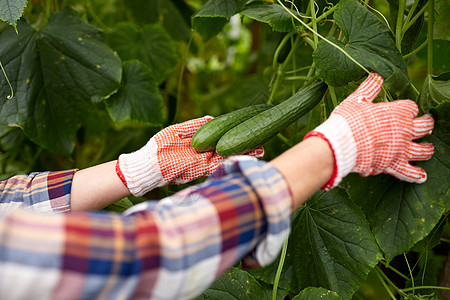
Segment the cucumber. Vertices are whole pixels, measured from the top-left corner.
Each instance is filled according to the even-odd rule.
[[[209,151],[214,149],[218,141],[224,133],[238,124],[254,116],[263,111],[273,107],[273,105],[265,104],[259,104],[246,107],[221,115],[208,122],[197,130],[191,141],[191,145],[196,151],[201,152]]]
[[[222,156],[227,156],[245,153],[261,145],[273,137],[279,132],[285,128],[315,107],[322,99],[327,89],[327,85],[322,82],[310,85],[299,91],[288,99],[279,104],[252,117],[229,130],[221,137],[216,146],[216,153]]]

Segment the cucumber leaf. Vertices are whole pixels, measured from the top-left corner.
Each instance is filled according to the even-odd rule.
[[[263,289],[260,283],[255,278],[245,271],[237,268],[233,267],[216,280],[212,285],[199,296],[193,299],[195,300],[210,299],[208,300],[237,299],[241,300],[265,299]]]
[[[341,297],[334,292],[323,288],[312,287],[308,287],[300,292],[299,294],[295,296],[292,300],[315,300],[319,299],[328,300],[337,300],[342,299]]]
[[[369,225],[361,209],[350,200],[344,189],[336,188],[328,192],[319,191],[303,206],[298,209],[292,224],[292,231],[289,238],[287,254],[280,280],[279,286],[292,292],[297,293],[309,286],[321,287],[333,290],[346,299],[352,295],[381,258],[381,254],[374,238],[370,230]],[[273,283],[278,264],[278,260],[269,266],[250,271],[255,277],[269,283]]]
[[[128,120],[143,122],[156,126],[161,126],[164,120],[163,115],[163,99],[159,92],[158,85],[149,67],[137,60],[125,61],[123,64],[123,78],[118,92],[105,101],[107,106],[108,111],[112,119],[117,122]]]
[[[449,182],[450,174],[450,121],[450,102],[444,102],[437,107],[434,114],[435,122],[435,127],[431,135],[426,136],[423,140],[432,143],[436,151],[430,160],[423,162],[417,162],[416,165],[422,167],[428,174],[427,182],[420,184],[415,184],[403,182],[387,175],[381,175],[363,178],[355,174],[349,175],[344,185],[348,187],[348,191],[352,200],[360,206],[365,213],[370,223],[373,232],[387,260],[391,260],[397,255],[409,250],[413,245],[427,236],[439,221],[442,215],[450,209],[450,186]]]
[[[122,213],[133,206],[133,203],[126,197],[125,197],[114,203],[109,205],[105,208],[103,210],[105,211],[118,213]]]
[[[138,59],[150,67],[155,76],[155,80],[159,83],[164,82],[174,69],[178,62],[178,55],[176,43],[164,29],[161,25],[152,24],[146,25],[141,28],[130,23],[124,22],[117,25],[112,32],[107,35],[108,41],[112,48],[118,52],[123,61],[127,60]]]
[[[150,1],[146,0],[135,0],[131,1],[124,1],[124,5],[129,9],[134,18],[141,26],[150,23],[156,24],[158,23],[162,24],[165,29],[171,36],[174,40],[185,40],[189,38],[190,32],[190,18],[185,18],[184,15],[187,11],[188,14],[192,12],[189,6],[182,1],[162,0],[154,0]]]
[[[450,71],[449,73],[445,73],[438,76],[434,76],[428,75],[426,79],[419,98],[419,105],[422,110],[426,112],[433,107],[434,107],[445,101],[450,101]]]
[[[335,21],[341,29],[346,41],[346,42],[341,41],[333,37],[327,38],[332,42],[344,50],[352,57],[366,68],[375,71],[383,77],[385,81],[385,85],[392,91],[403,97],[411,99],[415,99],[415,95],[412,89],[406,66],[401,54],[397,48],[394,41],[389,27],[356,0],[341,0],[337,6],[334,16]],[[313,55],[317,65],[316,74],[328,84],[334,86],[343,86],[349,82],[357,80],[366,75],[364,71],[340,51],[322,39]]]
[[[0,19],[15,27],[16,27],[18,19],[21,17],[26,6],[28,1],[26,0],[0,0]]]
[[[206,4],[201,7],[195,14],[192,19],[192,27],[199,32],[204,39],[207,40],[211,38],[221,31],[230,18],[237,13],[239,13],[245,4],[249,0],[209,0]]]
[[[450,13],[450,3],[447,1],[443,1],[438,10],[438,16],[434,24],[434,28],[433,32],[434,34],[433,38],[438,39],[446,40],[450,40],[450,18],[448,18],[448,17]]]
[[[24,21],[18,21],[19,35],[10,27],[0,37],[0,57],[14,90],[14,96],[10,101],[5,98],[11,93],[9,87],[3,79],[0,83],[0,121],[6,125],[20,127],[32,141],[55,153],[66,155],[71,153],[75,145],[76,133],[94,102],[98,102],[115,92],[121,79],[121,60],[104,42],[99,30],[81,20],[75,12],[67,8],[52,16],[46,26],[37,31]]]
[[[260,22],[263,22],[268,24],[272,27],[274,31],[283,32],[290,32],[293,28],[293,19],[291,16],[281,5],[273,3],[249,3],[240,13],[240,14],[256,20]],[[299,22],[294,20],[297,24]]]

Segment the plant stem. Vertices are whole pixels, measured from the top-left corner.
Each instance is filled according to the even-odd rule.
[[[447,243],[450,243],[450,239],[445,238],[441,238],[440,241]]]
[[[280,259],[277,270],[275,278],[274,283],[272,294],[272,300],[276,300],[277,291],[280,278],[284,263],[287,251],[288,242],[288,238],[284,241],[281,254]]]
[[[330,15],[336,10],[337,6],[335,5],[333,6],[325,12],[320,15],[320,16],[315,19],[315,20],[317,23],[323,20]],[[312,26],[312,22],[306,24],[309,26]]]
[[[428,40],[425,40],[422,44],[415,49],[409,53],[403,56],[404,60],[405,59],[417,53],[421,50],[426,46],[427,46],[428,42]]]
[[[49,16],[50,18],[51,8],[51,0],[46,0],[46,18],[48,21]]]
[[[295,54],[292,58],[292,69],[295,70],[297,69],[296,57]],[[292,86],[291,84],[292,90],[292,95],[295,94],[296,88],[295,82],[292,82]],[[291,48],[295,46],[295,41],[293,37],[292,36],[290,40],[291,42]],[[293,77],[297,76],[296,72],[294,72]]]
[[[288,138],[282,134],[280,133],[278,133],[277,136],[280,140],[290,147],[294,146],[294,144],[290,142]]]
[[[281,72],[282,66],[279,66],[275,76],[276,76],[274,84],[271,87],[270,96],[269,94],[268,104],[272,104],[273,100],[275,96],[275,93],[278,88],[278,87],[282,72],[282,70]]]
[[[427,2],[412,19],[408,21],[407,19],[405,22],[402,30],[402,34],[403,36],[406,32],[416,21],[426,10],[428,7],[428,2]]]
[[[334,87],[330,86],[329,87],[329,93],[332,101],[333,107],[336,107],[338,105]]]
[[[273,64],[275,64],[275,68],[277,69],[276,78],[274,84],[272,85],[270,95],[268,100],[268,104],[272,103],[279,84],[281,78],[283,74],[283,72],[287,64],[290,60],[294,54],[299,41],[298,37],[293,44],[291,49],[289,53],[283,63],[277,67],[276,66],[276,61],[277,61],[274,57]],[[286,42],[284,38],[281,43]],[[278,49],[282,48],[278,47]],[[278,55],[277,52],[276,55]]]
[[[414,292],[414,288],[415,290],[414,286],[415,282],[414,284],[414,279],[411,268],[409,264],[409,262],[405,253],[402,254],[404,255],[407,266],[410,273],[410,275],[412,286],[413,294]]]
[[[406,18],[404,23],[406,24],[407,23],[410,21],[413,15],[413,14],[417,7],[419,2],[419,0],[415,0],[407,16],[407,18]]]
[[[436,286],[420,286],[413,288],[414,287],[409,288],[405,288],[400,290],[405,293],[413,290],[414,289],[433,289],[446,290],[450,290],[450,287]]]
[[[90,15],[100,28],[101,28],[105,31],[108,31],[109,29],[107,25],[98,17],[93,8],[91,0],[87,1],[86,0],[86,5],[89,13]]]
[[[277,68],[278,60],[279,55],[284,46],[295,33],[295,31],[292,31],[283,37],[283,38],[277,47],[274,54],[272,62],[272,66],[275,70]]]
[[[434,10],[434,0],[429,0],[428,3],[428,34],[427,38],[428,42],[427,63],[427,73],[428,75],[432,75],[433,71],[433,30]]]
[[[376,274],[379,280],[383,286],[386,290],[389,295],[390,295],[391,299],[396,300],[396,299],[395,295],[394,295],[389,287],[386,283],[385,279],[383,277],[380,273],[381,273],[385,274],[382,271],[377,268],[375,270],[375,274]]]
[[[174,116],[172,122],[173,124],[177,121],[179,113],[182,100],[181,99],[181,93],[183,80],[183,76],[190,47],[191,44],[193,39],[193,34],[192,30],[188,41],[188,42],[186,46],[186,49],[184,53],[183,58],[181,62],[180,72],[177,85],[177,89],[176,106]]]
[[[312,79],[312,77],[304,76],[296,75],[298,76],[290,76],[283,78],[286,80],[303,80],[307,81],[311,79]]]
[[[405,0],[399,0],[399,7],[397,17],[396,28],[395,33],[396,39],[396,43],[397,47],[401,53],[402,32],[403,22],[405,7]]]
[[[14,95],[14,91],[12,86],[7,75],[5,70],[0,60],[0,67],[2,71],[9,86],[11,93],[11,94],[7,96],[8,101],[9,100],[12,99]]]
[[[315,33],[316,32],[317,32],[317,25],[315,7],[315,2],[314,0],[310,0],[310,13],[312,21],[312,27]],[[317,47],[318,41],[318,36],[315,34],[313,36],[313,42],[314,40],[313,46],[314,51]]]
[[[312,67],[310,66],[305,66],[307,67],[303,67],[296,69],[284,72],[284,74],[294,74],[298,72],[304,70],[309,69]]]
[[[381,261],[382,264],[388,269],[394,272],[401,277],[406,280],[409,280],[409,277],[405,275],[395,268],[386,263],[387,262]]]

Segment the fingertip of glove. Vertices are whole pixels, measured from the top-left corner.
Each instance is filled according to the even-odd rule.
[[[253,156],[258,158],[263,157],[265,152],[264,153],[264,149],[261,145],[260,147],[258,147],[251,151],[246,154],[252,156]]]
[[[370,77],[371,77],[373,81],[377,83],[381,86],[384,82],[384,78],[380,75],[377,73],[373,71],[372,71],[369,76]]]

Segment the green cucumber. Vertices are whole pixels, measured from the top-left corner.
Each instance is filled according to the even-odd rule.
[[[265,104],[259,104],[246,107],[221,115],[208,122],[197,130],[191,141],[191,145],[196,151],[201,152],[209,151],[214,149],[218,141],[225,132],[242,122],[254,116],[263,111],[273,107],[273,105]]]
[[[327,85],[322,82],[310,85],[299,91],[288,99],[273,107],[252,117],[229,130],[221,137],[216,146],[216,153],[222,156],[227,156],[245,153],[261,145],[273,137],[278,133],[285,128],[315,107],[322,99],[327,89]]]

